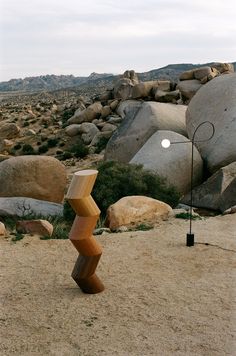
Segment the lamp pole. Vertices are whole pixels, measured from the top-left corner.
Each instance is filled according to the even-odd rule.
[[[190,205],[189,224],[189,233],[187,233],[186,240],[186,246],[190,247],[195,245],[194,244],[194,235],[192,232],[193,201],[193,184],[194,164],[194,144],[200,142],[206,142],[208,141],[214,136],[215,130],[214,124],[209,121],[204,121],[197,126],[190,141],[181,141],[171,142],[167,139],[162,140],[161,144],[163,148],[167,148],[171,146],[169,145],[176,144],[187,143],[191,143],[191,165],[190,186]],[[201,126],[206,125],[206,124],[210,125],[212,129],[212,133],[210,137],[206,139],[202,140],[195,140],[195,137],[198,130]]]

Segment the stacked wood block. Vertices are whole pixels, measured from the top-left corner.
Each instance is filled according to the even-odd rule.
[[[83,292],[92,294],[100,292],[104,290],[104,286],[95,273],[95,271],[102,253],[101,247],[94,237],[93,232],[100,214],[100,211],[95,202],[90,194],[93,188],[98,172],[97,170],[84,170],[74,173],[72,180],[67,193],[66,198],[75,212],[77,213],[69,235],[71,241],[79,253],[79,256],[72,272],[72,277],[81,289]]]

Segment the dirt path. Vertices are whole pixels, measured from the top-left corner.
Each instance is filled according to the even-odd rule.
[[[236,355],[236,214],[222,217],[214,217],[193,223],[196,241],[218,245],[223,248],[198,244],[191,248],[185,247],[185,236],[188,229],[188,222],[176,219],[161,223],[156,229],[144,232],[140,231],[97,236],[103,247],[104,252],[97,271],[106,286],[105,292],[95,295],[83,295],[70,277],[77,256],[75,250],[68,240],[56,240],[42,241],[35,237],[27,237],[15,244],[9,240],[1,239],[0,246],[1,289],[0,294],[0,356],[17,355],[32,356],[37,355],[76,356],[117,355],[121,356],[198,355],[210,356]]]

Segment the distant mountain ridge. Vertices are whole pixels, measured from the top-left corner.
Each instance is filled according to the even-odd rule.
[[[76,87],[94,85],[103,86],[103,85],[108,87],[113,85],[115,80],[120,76],[107,73],[103,73],[101,74],[93,72],[87,77],[82,76],[76,77],[73,75],[45,75],[33,77],[27,77],[23,79],[12,79],[8,81],[0,82],[0,92],[5,92],[18,91],[29,92],[50,91]],[[185,71],[195,68],[213,64],[213,62],[209,63],[201,64],[192,64],[188,63],[178,64],[171,64],[161,68],[148,71],[149,72],[137,73],[140,80],[145,81],[159,79],[177,81],[180,74]],[[234,67],[236,70],[236,62],[233,62]]]

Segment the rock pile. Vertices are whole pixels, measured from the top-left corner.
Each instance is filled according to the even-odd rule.
[[[189,103],[192,98],[201,87],[208,82],[214,78],[223,74],[229,74],[234,72],[234,66],[229,63],[215,63],[211,65],[211,67],[207,66],[194,69],[184,72],[180,75],[179,80],[177,87],[181,94],[182,99],[185,104]]]
[[[125,102],[127,106],[125,110],[126,114],[118,130],[113,135],[106,146],[105,159],[120,161],[126,163],[128,163],[154,133],[159,130],[170,130],[178,133],[182,135],[187,136],[185,121],[185,116],[186,106],[161,103],[157,103],[152,101],[144,102],[138,102],[138,105],[134,105],[132,100],[129,108],[129,101],[126,101],[119,105],[124,105]]]
[[[0,196],[5,197],[21,196],[60,203],[63,199],[65,184],[65,170],[57,163],[55,167],[56,176],[52,179],[47,175],[50,170],[49,157],[42,158],[47,160],[37,168],[33,163],[29,171],[25,159],[20,156],[29,155],[28,160],[39,162],[40,155],[53,156],[63,161],[76,160],[82,157],[81,146],[84,154],[98,152],[105,148],[105,159],[131,163],[138,163],[158,174],[166,177],[167,181],[174,184],[184,195],[189,189],[188,167],[191,144],[184,147],[175,145],[175,151],[170,159],[170,151],[161,149],[160,140],[165,137],[174,140],[190,141],[196,127],[204,120],[208,120],[215,125],[215,134],[210,142],[197,144],[194,149],[196,186],[202,182],[202,177],[208,176],[236,160],[235,129],[236,76],[232,65],[225,63],[216,63],[181,73],[178,84],[167,80],[155,80],[140,82],[136,73],[132,70],[126,71],[113,86],[92,98],[76,95],[70,98],[65,95],[56,99],[49,94],[38,94],[31,102],[22,104],[21,101],[5,102],[1,105],[0,118],[0,160],[17,155],[17,175],[12,167],[13,157],[0,163]],[[43,175],[49,179],[49,184],[43,183]],[[31,183],[30,174],[38,186]],[[203,166],[207,168],[207,172],[203,170]],[[32,184],[31,192],[27,192]],[[6,170],[9,176],[4,175]],[[204,132],[199,133],[204,136]]]
[[[236,160],[236,143],[235,139],[236,125],[236,106],[236,74],[224,70],[232,68],[225,65],[221,70],[228,75],[218,76],[212,80],[208,80],[195,95],[188,106],[151,102],[143,102],[132,100],[122,101],[117,110],[124,118],[119,128],[108,142],[105,153],[105,159],[139,164],[161,176],[165,177],[168,183],[174,185],[182,194],[186,194],[190,189],[191,143],[186,137],[191,139],[196,128],[205,121],[209,121],[215,128],[214,136],[208,141],[212,133],[212,127],[207,125],[202,126],[197,133],[194,151],[194,186],[200,185],[193,194],[197,196],[194,202],[197,207],[210,208],[217,210],[224,211],[236,205],[235,184],[236,174],[230,163],[233,165]],[[162,149],[161,142],[165,137],[172,142],[187,142],[180,145],[173,145],[168,149]],[[210,71],[209,67],[193,71],[195,78],[199,78]],[[201,185],[203,178],[211,176],[215,171],[216,173]],[[182,201],[189,203],[189,197]],[[220,72],[221,65],[216,69]],[[187,78],[186,74],[182,78]]]

